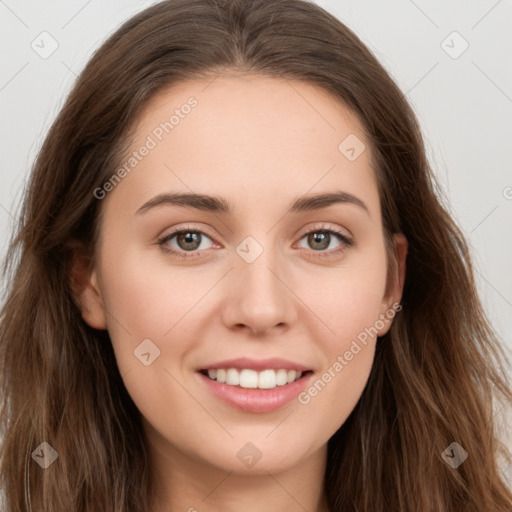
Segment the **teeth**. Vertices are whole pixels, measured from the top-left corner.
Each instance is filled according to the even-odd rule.
[[[287,384],[287,370],[283,369],[279,369],[276,373],[276,384],[279,385],[283,385]]]
[[[245,388],[260,389],[272,389],[278,386],[282,386],[297,380],[302,376],[302,372],[293,370],[279,369],[267,369],[260,372],[250,369],[243,369],[240,371],[234,368],[226,369],[214,369],[208,370],[208,375],[210,379],[226,384]]]
[[[227,370],[226,383],[230,385],[239,385],[240,383],[241,376],[239,372],[235,369],[231,369],[233,368]]]
[[[273,388],[277,386],[276,381],[276,374],[274,370],[270,369],[269,370],[265,370],[259,373],[257,377],[258,383],[258,387],[264,389],[269,389]]]
[[[246,388],[258,388],[258,372],[248,369],[243,369],[239,374],[239,383],[241,387]],[[239,372],[235,369],[232,370],[237,373]]]

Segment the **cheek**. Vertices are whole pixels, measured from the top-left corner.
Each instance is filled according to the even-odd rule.
[[[121,251],[111,248],[105,248],[104,264],[102,271],[104,277],[104,288],[107,293],[108,307],[113,317],[111,322],[113,330],[118,330],[117,322],[126,326],[126,330],[148,337],[154,336],[160,338],[172,328],[200,299],[207,289],[209,281],[208,276],[200,271],[184,267],[173,267],[165,262],[165,255],[154,255],[158,249],[153,247],[143,251],[138,247],[127,246]]]
[[[323,313],[326,323],[335,334],[327,330],[325,335],[314,337],[322,353],[322,367],[318,369],[316,377],[308,388],[298,397],[298,401],[305,409],[310,422],[312,431],[317,429],[329,437],[346,421],[356,405],[367,383],[374,360],[377,332],[376,328],[382,296],[380,282],[375,283],[375,288],[364,288],[356,284],[345,281],[343,290],[330,290],[330,302],[326,301]]]
[[[167,267],[163,258],[159,258],[158,264],[139,248],[122,247],[113,245],[104,247],[102,271],[102,289],[106,294],[108,313],[107,318],[108,330],[119,369],[127,391],[143,416],[154,420],[159,417],[168,426],[168,416],[164,412],[172,403],[180,410],[187,410],[191,402],[173,376],[180,382],[183,376],[173,368],[174,361],[182,361],[193,345],[184,332],[188,319],[187,315],[204,292],[204,280],[189,270]],[[184,426],[190,428],[186,417],[177,426],[178,430]]]
[[[310,404],[319,415],[323,411],[337,411],[331,418],[333,428],[343,423],[355,406],[367,382],[373,364],[377,332],[382,328],[380,315],[386,283],[386,265],[385,258],[372,257],[372,261],[362,258],[355,265],[340,269],[339,278],[335,280],[317,280],[316,291],[308,296],[308,304],[318,315],[328,328],[323,330],[324,334],[320,336],[312,330],[310,335],[321,347],[323,355],[322,367],[311,387],[307,389],[300,402],[305,405]],[[321,294],[318,283],[323,283]],[[379,254],[376,247],[374,254]]]
[[[326,329],[321,329],[326,333],[322,338],[327,344],[327,352],[332,355],[332,350],[341,350],[348,343],[366,329],[375,325],[381,311],[386,285],[386,267],[384,259],[380,260],[376,258],[371,262],[358,261],[353,265],[348,265],[336,270],[330,269],[327,273],[306,277],[301,292],[301,296],[310,309],[316,313]],[[314,337],[314,332],[309,333]]]

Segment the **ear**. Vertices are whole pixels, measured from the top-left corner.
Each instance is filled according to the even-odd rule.
[[[106,329],[106,316],[104,303],[98,281],[97,271],[92,267],[92,259],[88,254],[82,242],[75,240],[71,240],[65,245],[69,252],[67,271],[69,281],[75,303],[81,311],[81,315],[84,321],[90,326],[97,329]]]
[[[394,251],[396,256],[392,262],[392,270],[391,274],[388,278],[385,295],[382,303],[381,316],[384,320],[384,327],[377,332],[379,337],[385,335],[389,330],[391,326],[394,313],[391,316],[390,311],[392,310],[396,311],[395,305],[400,303],[403,291],[406,273],[406,260],[408,248],[408,242],[405,236],[401,233],[395,233],[393,236]]]

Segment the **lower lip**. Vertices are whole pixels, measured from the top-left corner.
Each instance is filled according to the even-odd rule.
[[[279,409],[294,399],[306,386],[313,374],[312,372],[305,373],[300,379],[288,384],[270,389],[264,389],[244,388],[221,383],[211,379],[198,371],[200,377],[213,394],[231,406],[245,411],[256,412],[270,412]]]

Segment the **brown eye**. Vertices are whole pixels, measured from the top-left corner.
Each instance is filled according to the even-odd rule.
[[[330,244],[331,238],[331,234],[325,231],[316,231],[307,235],[307,243],[315,250],[324,250],[328,248]]]
[[[190,229],[180,229],[182,230],[177,230],[159,239],[158,243],[164,251],[175,254],[180,257],[190,257],[195,256],[195,253],[201,250],[210,248],[203,244],[204,239],[211,240],[210,237],[200,230]],[[185,254],[187,253],[192,253],[189,255]]]
[[[333,250],[327,252],[336,252],[352,244],[353,243],[351,238],[344,234],[330,229],[321,229],[315,228],[304,235],[301,239],[302,241],[305,237],[308,247],[314,251],[325,252],[333,242],[335,244],[336,239],[341,242],[341,248],[335,246],[330,248]]]
[[[176,235],[176,241],[178,246],[182,249],[187,251],[192,250],[196,250],[200,246],[201,238],[201,234],[198,232],[185,231],[187,232],[181,232]]]
[[[306,250],[316,258],[333,258],[339,256],[354,244],[353,237],[335,229],[329,228],[324,225],[317,225],[304,234],[300,241],[305,240],[305,245],[300,244],[299,247]],[[337,240],[339,243],[335,244]]]

